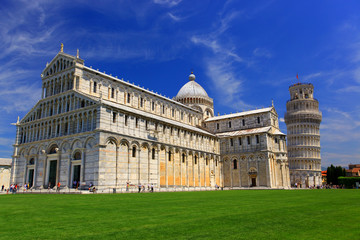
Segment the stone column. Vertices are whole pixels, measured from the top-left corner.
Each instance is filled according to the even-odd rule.
[[[229,165],[230,169],[230,176],[231,178],[230,177],[231,185],[231,189],[233,186],[233,170],[232,172],[234,164],[233,159],[232,161],[230,157],[229,161],[230,159],[230,165],[229,163],[230,167]]]
[[[81,184],[86,183],[84,182],[85,178],[85,161],[86,153],[85,155],[86,148],[82,148],[84,149],[81,149],[82,154],[81,161],[81,176],[80,180]]]
[[[57,161],[57,170],[55,187],[60,180],[60,168],[61,164],[60,166],[61,156],[61,152],[58,148],[57,153],[58,154]]]
[[[71,174],[71,151],[69,148],[68,154],[69,152],[68,157],[68,176],[67,181],[67,185],[70,189],[72,187]]]
[[[47,154],[48,153],[44,152],[45,155],[44,160],[43,172],[42,187],[46,186],[45,185],[46,172],[47,162]]]
[[[168,188],[168,152],[166,147],[165,149],[165,178],[166,188]]]
[[[140,183],[141,175],[141,171],[140,173],[141,168],[140,165],[141,167],[140,163],[141,159],[140,158],[141,147],[139,146],[137,151],[138,165],[137,172],[138,172],[137,176],[138,174],[138,183]]]
[[[23,184],[23,187],[26,182],[27,171],[27,167],[29,159],[29,156],[25,156],[25,160],[24,173],[23,181],[22,186]]]
[[[238,159],[239,165],[239,169],[238,167],[239,171],[239,186],[241,189],[242,185],[241,172],[241,163],[242,159],[240,158]]]
[[[147,158],[148,162],[148,171],[147,169],[148,177],[148,184],[152,184],[150,182],[150,168],[151,154],[151,148],[149,145],[148,150],[148,160]]]
[[[35,188],[37,187],[37,183],[36,185],[37,179],[37,174],[38,160],[39,156],[38,158],[38,153],[35,157],[34,170],[33,185],[32,187]]]
[[[187,151],[186,156],[185,162],[186,164],[186,174],[185,172],[186,176],[185,176],[186,178],[186,186],[189,187],[189,167],[188,165],[189,155]]]
[[[159,151],[161,150],[157,149],[156,149],[157,165],[157,177],[158,175],[157,180],[157,187],[160,188],[160,160]]]
[[[118,186],[118,169],[119,153],[119,146],[120,145],[116,144],[116,168],[115,175],[116,173],[115,180],[115,188],[119,187]]]

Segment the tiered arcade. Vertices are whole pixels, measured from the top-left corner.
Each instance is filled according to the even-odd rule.
[[[290,177],[292,186],[296,185],[303,188],[313,186],[317,186],[321,184],[321,167],[320,144],[320,133],[319,129],[322,118],[322,114],[319,110],[319,102],[313,98],[313,92],[314,88],[312,84],[308,83],[297,83],[289,87],[291,99],[286,104],[287,111],[285,115],[285,122],[287,126],[288,146],[288,156],[290,168]]]

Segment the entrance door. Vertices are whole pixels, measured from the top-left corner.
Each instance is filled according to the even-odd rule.
[[[250,180],[252,180],[252,187],[255,187],[256,185],[256,178],[254,177]]]
[[[80,173],[81,165],[74,165],[73,170],[73,180],[74,184],[76,180],[77,185],[79,183],[80,179]],[[76,187],[75,185],[74,187]]]
[[[30,189],[33,185],[34,175],[34,169],[29,169],[28,176],[28,182]]]
[[[57,160],[52,160],[54,161],[50,161],[49,174],[49,184],[52,189],[54,187],[56,183],[56,179],[57,165]]]

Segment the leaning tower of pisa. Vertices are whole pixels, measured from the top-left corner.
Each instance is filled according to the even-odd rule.
[[[316,186],[321,185],[321,167],[320,144],[320,134],[319,129],[322,118],[322,114],[319,110],[319,102],[313,97],[314,87],[311,83],[297,83],[289,87],[290,95],[290,99],[286,105],[285,122],[287,126],[287,130],[288,158],[289,162],[290,178],[292,186],[296,185],[305,188],[311,186]]]

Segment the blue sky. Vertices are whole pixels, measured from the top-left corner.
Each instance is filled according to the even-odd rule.
[[[196,80],[214,100],[215,112],[222,114],[270,106],[273,98],[279,118],[283,119],[289,97],[288,87],[296,81],[297,72],[301,82],[311,82],[315,88],[315,96],[319,101],[324,120],[321,125],[322,167],[332,164],[346,166],[350,163],[360,163],[360,15],[360,3],[356,1],[208,1],[165,0],[141,1],[32,1],[8,1],[4,0],[0,9],[0,123],[0,157],[11,157],[16,128],[10,124],[16,122],[17,116],[23,117],[41,97],[41,81],[40,74],[45,67],[60,50],[60,43],[64,43],[64,52],[75,55],[76,49],[80,49],[80,57],[85,60],[85,65],[101,70],[172,98],[187,81],[190,71],[194,70]],[[280,122],[281,131],[286,132],[286,125]]]

